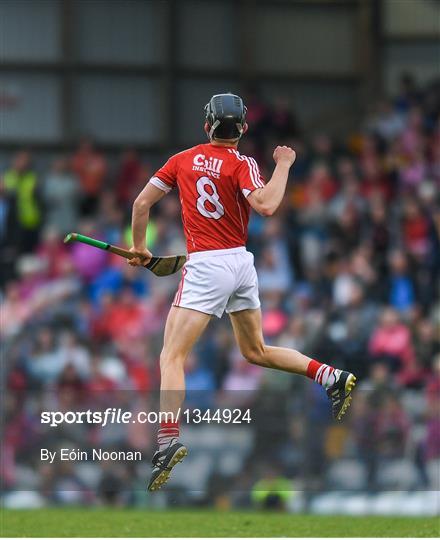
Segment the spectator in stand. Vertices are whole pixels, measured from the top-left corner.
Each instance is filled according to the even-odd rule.
[[[69,166],[69,160],[65,157],[54,160],[50,172],[47,176],[44,183],[42,192],[46,210],[45,220],[45,224],[54,228],[62,235],[66,234],[75,230],[78,222],[78,210],[80,194],[80,186],[77,179],[72,173]]]
[[[407,326],[400,321],[399,316],[393,308],[388,307],[383,310],[379,324],[373,332],[370,340],[369,347],[370,354],[373,360],[379,360],[387,364],[395,374],[399,383],[408,386],[419,383],[423,375],[416,367],[414,349],[410,332]]]
[[[249,87],[245,93],[244,98],[247,108],[247,116],[246,114],[247,121],[250,127],[250,132],[252,137],[256,142],[258,150],[263,144],[267,125],[268,125],[270,115],[270,111],[264,100],[256,87]]]
[[[359,179],[355,170],[354,164],[352,160],[348,158],[343,158],[338,161],[338,169],[337,173],[338,177],[339,191],[330,203],[331,213],[335,218],[339,218],[348,206],[355,208],[357,212],[362,213],[366,210],[366,202],[361,194],[360,183]]]
[[[384,99],[377,105],[377,113],[370,123],[370,128],[372,132],[377,134],[388,142],[400,135],[405,127],[404,117],[394,108],[390,100]]]
[[[408,253],[413,257],[422,261],[428,255],[430,246],[429,236],[430,232],[430,226],[428,218],[423,212],[417,200],[412,197],[404,200],[403,213],[403,217],[401,225],[401,229],[403,244]]]
[[[2,263],[2,283],[4,284],[14,278],[15,274],[15,261],[16,257],[19,252],[19,236],[17,228],[18,217],[17,210],[16,195],[12,192],[7,190],[5,184],[4,177],[0,174],[0,256]]]
[[[440,185],[440,130],[438,127],[437,130],[433,135],[428,143],[428,154],[430,158],[429,167],[429,177],[434,181],[436,186],[439,187]]]
[[[366,478],[366,488],[371,491],[376,489],[378,460],[377,451],[377,442],[375,436],[375,412],[371,402],[372,401],[368,391],[359,391],[357,398],[353,403],[350,418],[351,429],[353,444],[360,461],[365,466]]]
[[[398,387],[396,383],[392,378],[388,366],[384,363],[377,361],[371,367],[368,378],[361,384],[360,389],[361,391],[365,391],[370,405],[380,410],[387,396],[391,394],[395,394],[398,390]]]
[[[84,380],[81,376],[78,371],[72,363],[68,363],[63,366],[62,370],[57,378],[56,383],[58,402],[59,406],[64,410],[68,410],[76,406],[77,407],[82,404],[86,395],[86,385]]]
[[[400,169],[399,176],[400,183],[402,188],[407,191],[413,191],[427,178],[428,170],[428,166],[423,153],[421,150],[416,150],[408,157],[408,161],[406,165]]]
[[[102,250],[96,249],[90,249],[90,246],[76,241],[70,248],[73,264],[81,279],[87,283],[91,282],[95,278],[104,270],[108,261],[108,253]],[[88,236],[95,237],[99,236],[94,223],[90,221],[82,221],[79,226],[79,232]]]
[[[149,178],[148,174],[143,167],[140,159],[136,150],[130,148],[125,150],[120,157],[119,166],[116,176],[115,193],[119,204],[122,204],[124,209],[128,209],[130,205]]]
[[[277,346],[289,348],[295,348],[296,350],[307,351],[309,347],[309,343],[305,320],[298,315],[294,317],[290,320],[286,329],[279,337],[277,341]]]
[[[290,108],[288,100],[284,97],[279,96],[279,97],[275,99],[273,108],[270,115],[271,130],[273,131],[275,137],[281,142],[283,142],[290,138],[298,136],[299,133],[297,120],[294,114]]]
[[[433,371],[435,359],[440,352],[440,335],[436,332],[436,328],[432,321],[428,318],[422,318],[417,324],[413,337],[415,352],[417,363],[421,370],[429,377],[429,374]]]
[[[370,198],[376,196],[383,198],[386,202],[390,202],[393,194],[393,190],[390,179],[385,173],[377,156],[371,156],[361,161],[362,183],[362,192],[365,198]]]
[[[311,146],[311,158],[312,166],[319,164],[323,164],[327,167],[329,171],[333,171],[335,167],[335,155],[334,151],[333,142],[331,138],[328,134],[324,133],[317,133],[313,138]]]
[[[188,356],[186,363],[186,371],[185,375],[187,392],[187,397],[185,401],[186,406],[191,407],[195,407],[204,410],[208,409],[214,405],[214,391],[216,387],[214,376],[211,370],[198,362],[196,355],[193,353]]]
[[[18,283],[11,280],[6,287],[4,296],[1,300],[0,307],[2,319],[2,323],[0,326],[0,335],[5,339],[18,335],[22,328],[23,324],[27,321],[31,314],[31,306],[29,302],[24,302],[20,293],[20,287]]]
[[[344,308],[349,305],[352,299],[354,290],[356,286],[357,280],[352,271],[351,267],[351,263],[349,259],[345,257],[341,257],[336,266],[332,282],[333,304],[334,308]]]
[[[60,336],[58,352],[60,363],[65,366],[70,365],[74,368],[75,371],[82,380],[88,379],[90,374],[90,357],[89,350],[79,343],[78,337],[72,330],[64,330]]]
[[[414,106],[408,113],[406,125],[401,135],[402,149],[406,157],[410,157],[424,150],[425,143],[424,130],[424,123],[423,110],[418,106]]]
[[[367,349],[368,339],[375,324],[377,319],[377,309],[374,303],[365,294],[364,289],[360,282],[356,280],[351,283],[350,290],[350,294],[347,304],[339,309],[334,310],[328,323],[329,334],[332,342],[332,345],[340,362],[344,365],[345,369],[354,369],[359,377],[365,376],[367,370],[368,362]]]
[[[312,168],[307,179],[305,197],[306,205],[312,197],[312,193],[317,193],[321,199],[327,202],[333,198],[337,191],[337,187],[329,166],[323,162],[317,162]]]
[[[432,370],[428,377],[426,388],[426,397],[428,402],[433,401],[439,400],[440,392],[440,353],[437,353],[435,357],[432,358]]]
[[[52,329],[48,327],[40,329],[36,337],[33,350],[30,355],[26,358],[25,362],[26,370],[32,381],[42,386],[49,385],[55,382],[61,373],[64,367],[60,360],[56,346],[56,338]]]
[[[294,495],[293,482],[282,475],[281,471],[278,471],[273,465],[268,467],[266,465],[264,475],[255,484],[252,489],[251,496],[253,505],[260,510],[287,511],[287,505]]]
[[[70,254],[60,235],[60,230],[52,225],[44,228],[41,237],[41,241],[36,251],[41,261],[44,261],[47,275],[50,279],[55,279],[61,276],[66,263],[70,261]]]
[[[18,231],[18,249],[20,253],[29,253],[34,249],[38,242],[40,229],[43,218],[43,210],[41,204],[41,195],[36,172],[32,169],[32,161],[31,154],[27,151],[21,151],[14,156],[11,167],[4,174],[5,189],[14,196],[15,200]]]
[[[102,357],[97,351],[91,355],[90,362],[90,375],[86,383],[87,387],[86,387],[88,394],[92,395],[95,394],[110,396],[117,388],[116,382],[105,374],[102,369]]]
[[[437,399],[433,399],[428,402],[427,421],[426,437],[424,441],[423,456],[426,461],[426,469],[430,489],[437,491],[440,489],[440,477],[439,473],[440,465],[440,400],[437,393]]]
[[[142,273],[145,273],[142,269],[130,267],[118,256],[111,257],[109,265],[103,269],[91,283],[89,291],[91,299],[98,305],[101,303],[102,296],[108,293],[113,294],[117,294],[125,287],[130,288],[139,300],[145,295],[148,289],[147,284]]]
[[[391,233],[385,203],[382,197],[371,199],[368,212],[367,222],[364,229],[367,242],[374,254],[374,262],[377,270],[382,275],[386,274],[387,256],[391,242]]]
[[[248,401],[251,394],[252,393],[257,391],[263,375],[262,371],[256,366],[250,364],[244,360],[238,350],[234,349],[231,356],[232,365],[230,370],[223,382],[223,390],[228,391],[237,391],[235,398],[229,398],[232,399],[236,399],[240,401]],[[239,395],[241,391],[244,395]]]
[[[125,217],[123,209],[118,202],[114,193],[110,190],[106,190],[101,193],[98,205],[98,215],[97,226],[101,233],[103,238],[109,243],[119,245],[123,243],[122,232],[124,228],[124,219]]]
[[[394,101],[395,106],[396,110],[402,114],[406,114],[410,108],[417,104],[419,104],[422,98],[421,92],[417,87],[416,79],[412,74],[408,73],[403,73],[400,78],[399,85],[399,91],[397,96]]]
[[[121,291],[117,300],[110,295],[106,295],[103,299],[102,312],[96,320],[95,325],[95,336],[104,340],[111,339],[115,342],[121,339],[126,339],[139,337],[143,334],[145,327],[145,310],[143,306],[136,298],[131,288],[125,286]]]
[[[96,210],[100,193],[105,181],[108,167],[105,159],[101,153],[96,150],[93,142],[89,138],[85,138],[80,142],[79,146],[72,159],[72,169],[77,176],[79,180],[82,192],[81,213],[86,216],[93,215]]]
[[[390,269],[389,286],[389,303],[397,310],[404,313],[414,306],[416,298],[415,295],[415,289],[409,268],[407,257],[401,250],[395,250],[390,256],[389,265]]]
[[[263,332],[269,343],[280,335],[288,324],[288,318],[286,313],[282,306],[283,297],[277,291],[273,291],[270,293],[267,292],[262,295],[262,301],[265,309],[262,318]]]
[[[374,266],[374,253],[366,242],[365,244],[359,245],[352,255],[351,260],[351,269],[353,274],[357,279],[368,296],[364,296],[362,301],[367,304],[371,301],[379,301],[381,297],[380,294],[380,287],[378,277],[379,276],[378,272]]]
[[[376,434],[377,445],[380,457],[390,459],[397,458],[401,458],[405,455],[410,423],[408,418],[398,397],[392,394],[388,394],[385,399],[379,415],[377,416],[375,428]]]
[[[36,255],[28,255],[20,257],[17,266],[18,273],[20,277],[20,292],[21,300],[28,303],[33,308],[37,307],[36,304],[44,289],[45,285],[50,285],[47,274],[47,261],[41,259]]]
[[[284,292],[289,288],[292,282],[291,281],[290,268],[285,265],[286,261],[278,258],[277,248],[269,244],[263,250],[260,261],[257,267],[259,276],[259,288],[262,294],[273,291],[279,291]]]
[[[131,381],[134,389],[142,393],[149,392],[152,388],[156,381],[154,375],[156,368],[156,359],[152,357],[151,346],[148,336],[141,335],[129,340],[129,348],[119,345],[121,357],[126,367],[128,377]]]
[[[328,206],[318,190],[309,190],[309,193],[304,198],[302,202],[303,207],[299,209],[297,220],[297,226],[301,232],[298,241],[298,253],[302,271],[306,272],[311,269],[318,267],[322,261],[325,251],[328,232],[327,228],[330,221]]]
[[[330,229],[330,240],[333,252],[342,256],[352,254],[358,245],[361,234],[361,217],[358,211],[354,205],[348,204]]]

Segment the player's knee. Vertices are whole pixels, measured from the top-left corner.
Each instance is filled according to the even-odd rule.
[[[249,347],[242,351],[243,355],[248,362],[255,365],[265,365],[264,356],[265,358],[265,348],[263,343],[258,343],[250,347]]]
[[[174,354],[169,354],[171,353],[167,351],[163,349],[160,355],[160,366],[161,370],[172,369],[175,367],[180,366],[182,362],[182,358],[181,360],[178,355]]]

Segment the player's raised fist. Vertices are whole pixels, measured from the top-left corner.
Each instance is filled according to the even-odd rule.
[[[296,158],[296,154],[294,150],[287,146],[277,146],[274,151],[273,158],[276,164],[284,162],[290,167],[294,163]]]
[[[134,266],[144,266],[149,263],[152,257],[152,254],[148,249],[144,248],[136,249],[135,247],[133,247],[129,250],[137,256],[127,261],[129,265]]]

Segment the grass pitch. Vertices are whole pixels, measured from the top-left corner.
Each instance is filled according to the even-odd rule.
[[[212,511],[162,511],[115,509],[70,509],[53,508],[34,510],[1,510],[1,536],[6,537],[214,537],[347,537],[440,537],[440,518],[370,517],[317,516],[270,513]]]

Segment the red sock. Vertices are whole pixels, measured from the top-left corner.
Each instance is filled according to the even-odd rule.
[[[178,422],[161,422],[159,430],[158,429],[157,439],[159,447],[159,450],[163,450],[168,447],[172,440],[179,438],[179,426]]]
[[[309,363],[307,369],[307,377],[311,378],[311,379],[315,380],[316,376],[317,373],[319,369],[323,364],[317,361],[312,359]]]
[[[315,360],[311,360],[308,365],[307,370],[307,377],[308,377],[314,380],[319,384],[323,386],[327,389],[339,378],[340,371],[326,364],[321,363]]]

